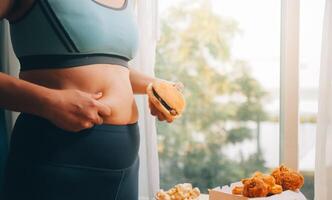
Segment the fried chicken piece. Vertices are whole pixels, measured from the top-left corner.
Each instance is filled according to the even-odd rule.
[[[287,173],[283,176],[282,183],[282,188],[285,190],[292,190],[294,191],[301,188],[303,186],[304,182],[304,177],[300,174],[299,173],[294,171],[289,171],[291,172]]]
[[[272,188],[271,186],[270,193],[270,194],[274,195],[275,194],[279,194],[283,192],[282,186],[276,184],[276,186],[275,184]]]
[[[279,166],[279,167],[274,169],[271,174],[275,179],[276,183],[276,184],[281,185],[282,185],[283,180],[282,182],[283,176],[284,174],[289,172],[289,169],[283,165]]]
[[[242,186],[235,186],[232,190],[232,194],[237,195],[242,195],[243,193],[243,191],[244,187]]]
[[[271,175],[275,178],[277,184],[282,186],[283,190],[292,190],[294,191],[301,188],[303,186],[304,182],[304,177],[299,173],[291,169],[286,167],[283,165],[281,165],[281,166],[272,171]]]
[[[279,185],[277,185],[274,177],[270,175],[261,173],[262,172],[255,172],[253,176],[254,177],[256,177],[261,179],[265,182],[264,183],[268,185],[268,190],[270,195],[278,194],[282,192],[282,187]]]
[[[261,173],[262,172],[255,172],[253,176],[254,177],[256,177],[262,179],[268,186],[273,187],[276,183],[276,182],[273,176]]]
[[[261,178],[253,177],[253,178],[241,180],[244,185],[243,190],[243,196],[248,197],[266,197],[269,193],[268,187],[269,187]]]

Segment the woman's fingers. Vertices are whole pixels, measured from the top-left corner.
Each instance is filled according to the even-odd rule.
[[[50,102],[50,109],[42,115],[48,119],[54,124],[58,127],[66,130],[73,131],[78,131],[89,128],[93,127],[95,125],[103,124],[104,120],[111,115],[111,109],[106,103],[102,102],[103,93],[99,92],[100,93],[93,94],[78,90],[73,89],[69,89],[65,90],[54,90],[54,96],[56,101]],[[56,97],[61,97],[61,100],[56,100]]]
[[[99,101],[96,101],[95,104],[96,108],[97,106],[97,111],[100,116],[103,117],[107,117],[111,115],[111,108],[105,104]]]
[[[172,118],[168,118],[165,120],[169,123],[171,123],[175,120]]]
[[[156,108],[152,107],[151,106],[150,111],[151,115],[156,116],[157,116],[158,112],[159,112]]]
[[[102,117],[106,117],[111,115],[111,111],[110,107],[100,101],[98,101],[103,95],[103,93],[101,92],[97,92],[99,93],[91,94],[91,97],[95,100],[92,103],[97,109],[98,114],[102,116]]]
[[[92,98],[97,100],[101,98],[103,95],[103,93],[101,92],[97,92],[99,93],[91,94],[91,96]]]
[[[151,108],[150,111],[151,111],[151,115],[156,116],[157,114],[157,110],[153,108]]]
[[[165,120],[165,116],[153,105],[154,104],[149,101],[149,105],[151,114],[152,115],[157,117],[159,121],[163,121]]]
[[[165,121],[165,120],[169,123],[173,122],[174,119],[170,118],[168,118],[160,111],[155,107],[153,103],[149,100],[149,106],[151,115],[155,116],[159,121]]]
[[[98,115],[97,116],[93,121],[93,124],[99,125],[103,124],[103,118]]]
[[[184,87],[184,84],[181,82],[177,82],[173,84],[175,88],[176,87],[179,91],[183,91]]]
[[[164,121],[166,118],[162,113],[158,113],[157,116],[158,120],[160,121]]]
[[[153,104],[154,103],[151,103],[150,99],[149,101],[149,106],[151,115],[156,116],[158,112],[158,111]]]

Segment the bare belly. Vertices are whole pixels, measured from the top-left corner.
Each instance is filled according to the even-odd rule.
[[[133,93],[129,77],[129,69],[122,66],[105,64],[97,64],[93,65],[89,65],[77,67],[60,69],[49,69],[25,71],[20,73],[20,78],[27,81],[50,88],[57,89],[76,89],[90,93],[94,93],[103,92],[103,97],[99,100],[111,108],[112,112],[111,116],[104,119],[104,123],[109,124],[126,124],[135,123],[138,118],[138,112]]]

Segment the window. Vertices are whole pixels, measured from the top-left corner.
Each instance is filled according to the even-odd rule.
[[[181,81],[186,85],[185,94],[188,103],[186,113],[172,125],[157,123],[158,132],[161,180],[161,187],[167,189],[179,182],[190,182],[199,187],[205,192],[209,188],[237,181],[257,170],[268,172],[282,162],[290,162],[298,166],[305,176],[306,181],[302,191],[309,200],[314,199],[314,167],[315,141],[321,35],[325,0],[305,0],[301,1],[281,0],[220,0],[178,1],[160,1],[161,21],[161,37],[157,49],[156,74],[160,77],[175,81]],[[298,105],[291,92],[299,90],[299,109],[287,109]],[[285,126],[285,118],[291,112],[293,120]],[[291,77],[299,78],[299,85]],[[299,110],[300,124],[296,123],[298,115]],[[286,90],[286,97],[279,94]],[[296,137],[299,141],[298,150],[297,145]],[[296,67],[299,59],[299,69]],[[287,107],[281,100],[286,101]],[[300,11],[294,13],[292,9]],[[280,63],[287,60],[287,64]]]
[[[280,58],[280,1],[272,0],[221,0],[173,1],[160,1],[161,19],[161,37],[157,49],[156,72],[157,76],[170,80],[183,82],[186,86],[184,91],[187,101],[186,111],[182,117],[172,124],[157,123],[161,178],[161,187],[167,189],[177,183],[190,182],[206,193],[208,188],[231,183],[251,175],[254,171],[259,170],[266,172],[279,165],[279,150]]]

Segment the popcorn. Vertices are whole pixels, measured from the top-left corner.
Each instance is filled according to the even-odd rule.
[[[200,195],[200,191],[196,186],[194,189],[190,183],[182,183],[184,184],[179,184],[174,186],[174,187],[167,191],[161,190],[155,195],[156,200],[197,200]]]

